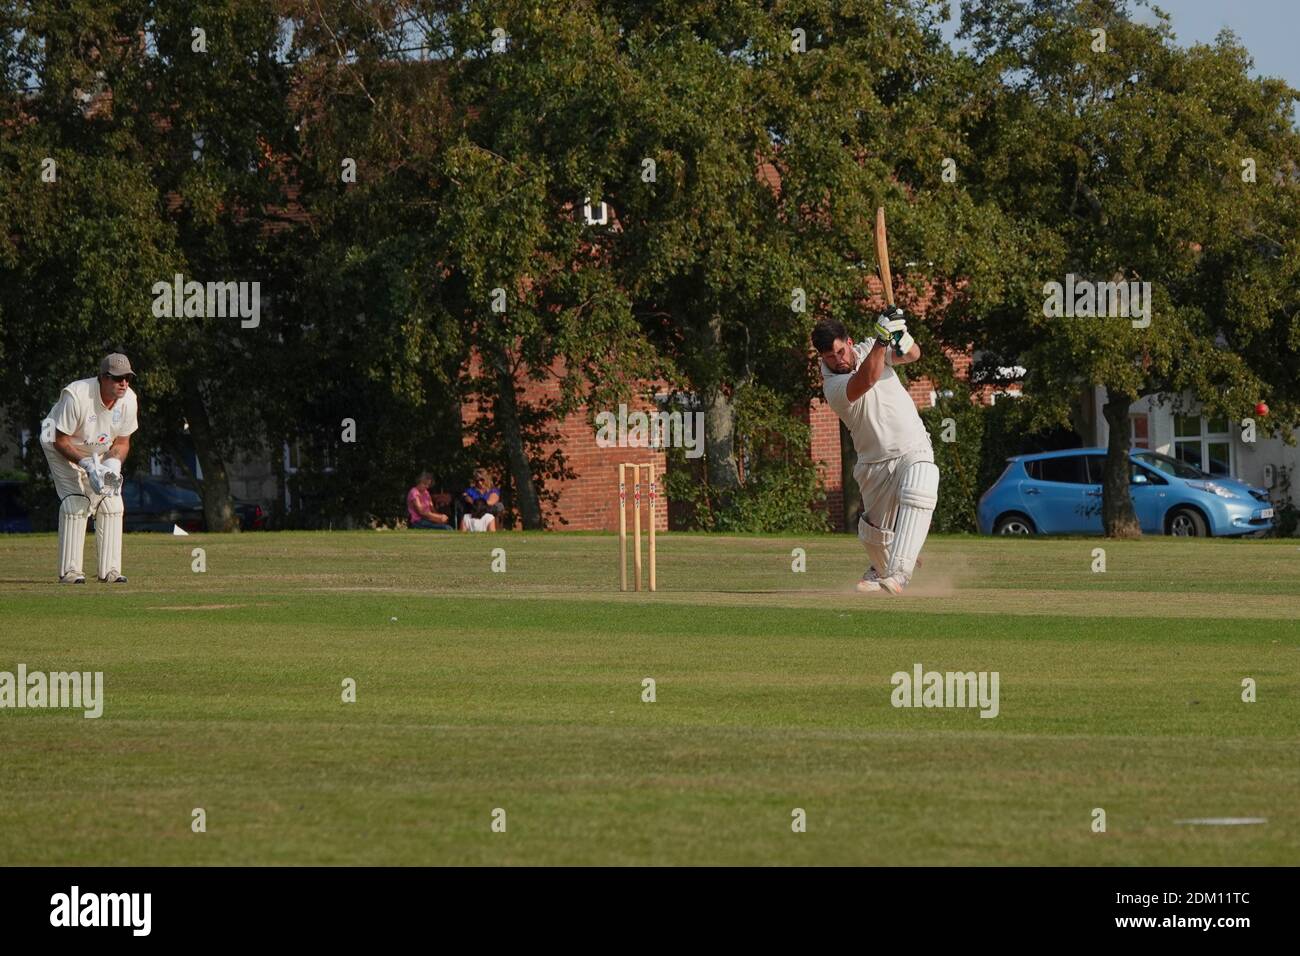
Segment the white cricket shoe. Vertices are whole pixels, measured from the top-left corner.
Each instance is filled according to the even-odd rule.
[[[856,584],[856,590],[863,593],[872,593],[882,591],[881,580],[874,567],[869,567],[861,579]]]
[[[85,575],[78,572],[68,572],[59,579],[59,583],[66,584],[85,584]]]
[[[908,578],[900,573],[879,580],[879,586],[883,589],[894,595],[900,595],[908,584]]]
[[[127,583],[127,578],[115,570],[110,570],[106,576],[98,579],[103,583],[116,583],[123,584]]]

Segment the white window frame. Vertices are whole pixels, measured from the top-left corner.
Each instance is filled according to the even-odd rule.
[[[300,438],[295,438],[292,446],[287,442],[283,442],[283,452],[284,470],[286,475],[298,474],[301,469],[302,452]],[[328,443],[323,443],[319,450],[324,463],[319,470],[324,474],[329,474],[335,471],[334,457],[335,453],[334,448]],[[291,464],[294,457],[298,459],[299,465]]]
[[[1203,415],[1197,416],[1199,421],[1199,436],[1178,436],[1177,431],[1177,414],[1174,419],[1174,434],[1172,444],[1173,457],[1181,459],[1178,453],[1178,445],[1182,443],[1199,442],[1200,462],[1197,467],[1209,474],[1209,447],[1211,443],[1226,444],[1228,451],[1228,473],[1226,477],[1235,477],[1237,472],[1236,452],[1229,424],[1229,430],[1221,432],[1210,432],[1208,418]]]

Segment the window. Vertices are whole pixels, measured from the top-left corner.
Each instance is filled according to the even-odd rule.
[[[1107,455],[1088,455],[1086,460],[1089,483],[1097,485],[1104,483],[1104,477]]]
[[[1186,479],[1198,479],[1204,477],[1200,470],[1181,461],[1164,455],[1150,452],[1144,452],[1134,455],[1142,464],[1162,473]]]
[[[142,510],[142,496],[141,487],[138,481],[131,479],[124,481],[124,486],[122,491],[123,505],[128,512],[138,512]]]
[[[301,471],[315,471],[326,474],[334,472],[333,449],[328,442],[317,442],[310,440],[295,439],[292,444],[284,443],[284,467],[286,475],[294,475]]]
[[[1226,417],[1207,418],[1203,416],[1177,415],[1175,421],[1174,457],[1193,468],[1218,476],[1232,476],[1232,446]]]
[[[1145,414],[1130,415],[1130,448],[1149,449],[1149,416]]]
[[[178,486],[160,485],[154,485],[150,492],[155,502],[166,508],[195,509],[202,507],[202,500],[198,493],[190,489]]]
[[[1088,484],[1087,470],[1083,456],[1075,455],[1055,458],[1049,458],[1026,462],[1025,467],[1031,478],[1042,481],[1062,483],[1081,484]]]
[[[1165,479],[1155,472],[1149,469],[1140,466],[1130,461],[1129,478],[1130,484],[1140,483],[1136,480],[1140,474],[1143,478],[1143,483],[1151,485],[1164,485],[1168,483]]]

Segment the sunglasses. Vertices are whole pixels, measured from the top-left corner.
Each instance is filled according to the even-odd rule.
[[[110,375],[111,380],[117,383],[133,381],[133,375],[128,374],[126,375]]]

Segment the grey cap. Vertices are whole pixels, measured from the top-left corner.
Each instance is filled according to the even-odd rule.
[[[110,353],[103,358],[100,365],[100,374],[114,376],[135,375],[127,357],[120,353]]]

